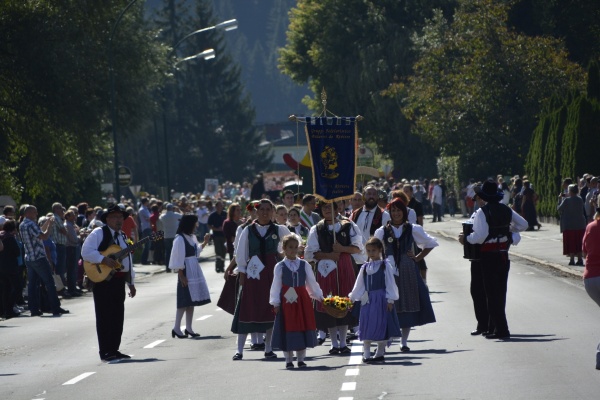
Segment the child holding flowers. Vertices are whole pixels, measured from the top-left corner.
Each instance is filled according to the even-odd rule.
[[[363,362],[367,363],[380,362],[384,361],[384,353],[387,340],[401,335],[398,318],[394,308],[394,302],[398,300],[399,294],[394,277],[394,266],[382,259],[383,249],[383,243],[377,237],[372,237],[365,245],[369,261],[361,267],[353,289],[349,296],[352,301],[360,301],[359,337],[363,342]],[[375,356],[371,358],[370,346],[374,340],[377,344],[377,350]]]
[[[315,347],[317,343],[315,318],[311,300],[323,301],[323,293],[317,282],[311,267],[307,262],[297,257],[299,241],[295,234],[285,235],[282,242],[285,258],[274,267],[274,276],[270,291],[270,304],[274,306],[275,318],[272,342],[273,347],[281,349],[284,353],[287,369],[293,369],[293,351],[296,351],[299,369],[307,366],[304,360],[307,347]]]

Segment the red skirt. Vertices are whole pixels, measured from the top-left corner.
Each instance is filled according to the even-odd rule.
[[[322,276],[317,269],[316,276],[317,281],[323,292],[323,296],[326,297],[330,294],[333,296],[338,296],[347,297],[352,290],[353,289],[356,278],[350,254],[342,253],[337,264],[337,269],[332,271],[325,277]],[[316,302],[316,311],[325,313],[321,302]]]
[[[314,312],[312,306],[312,302],[306,289],[304,286],[294,287],[298,297],[297,302],[291,303],[287,302],[283,295],[289,288],[288,286],[282,285],[281,310],[283,312],[284,328],[285,332],[297,332],[312,331],[316,330],[316,326]]]
[[[583,244],[583,237],[585,233],[585,229],[579,230],[563,230],[563,254],[566,255],[581,253]]]

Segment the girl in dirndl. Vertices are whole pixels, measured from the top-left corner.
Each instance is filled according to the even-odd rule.
[[[210,235],[206,234],[202,244],[198,243],[197,239],[194,233],[197,226],[198,216],[191,214],[182,215],[173,245],[168,267],[178,273],[177,294],[177,307],[175,323],[171,333],[173,338],[200,337],[192,328],[194,307],[204,305],[211,302],[207,283],[197,258],[202,250],[208,243]],[[186,316],[186,327],[184,332],[181,331],[181,323],[184,312]]]
[[[395,268],[394,274],[399,292],[399,299],[395,305],[402,333],[401,352],[410,352],[407,341],[412,327],[432,323],[436,321],[430,298],[428,289],[421,277],[418,264],[433,248],[438,246],[437,240],[426,233],[420,225],[412,224],[407,221],[408,211],[401,199],[397,198],[387,205],[391,219],[387,225],[376,230],[374,236],[382,241],[385,247],[385,253],[389,261]],[[423,249],[419,254],[415,254],[415,245]]]
[[[283,250],[286,258],[275,266],[273,280],[270,291],[270,304],[274,306],[275,318],[272,342],[272,346],[283,351],[286,363],[286,369],[293,369],[293,352],[296,351],[299,369],[307,366],[304,360],[306,353],[306,348],[317,346],[316,325],[311,299],[312,298],[320,302],[323,298],[323,293],[317,282],[311,267],[307,262],[297,257],[299,241],[296,235],[292,234],[283,237]]]
[[[398,289],[394,277],[395,268],[386,260],[382,260],[383,245],[380,239],[373,237],[367,241],[365,246],[369,261],[361,267],[353,289],[348,297],[354,302],[360,302],[359,337],[363,342],[363,363],[370,363],[383,362],[386,342],[393,337],[399,337],[401,333],[398,318],[393,303],[399,299]],[[374,357],[372,357],[370,348],[373,341],[377,342],[377,350]]]

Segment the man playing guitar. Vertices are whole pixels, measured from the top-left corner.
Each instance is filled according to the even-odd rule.
[[[99,353],[101,360],[109,362],[117,360],[130,358],[130,356],[119,352],[124,321],[125,284],[129,285],[129,296],[133,298],[136,294],[134,283],[135,275],[131,255],[121,261],[121,268],[108,279],[94,284],[93,291],[96,319],[96,325],[99,347]],[[119,268],[119,262],[101,254],[111,245],[115,244],[126,249],[125,235],[121,231],[124,219],[128,216],[127,212],[122,210],[116,205],[111,205],[102,215],[100,220],[107,225],[97,228],[91,232],[85,241],[82,248],[82,258],[86,261],[96,264],[102,264],[112,268]]]

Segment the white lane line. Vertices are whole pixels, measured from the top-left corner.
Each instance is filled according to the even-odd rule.
[[[165,341],[166,340],[158,340],[156,341],[151,343],[143,347],[148,349],[150,348],[153,348],[159,344]]]
[[[205,315],[199,318],[197,318],[197,321],[200,321],[205,320],[213,316],[211,315]]]
[[[337,399],[339,400],[353,400],[353,397],[341,397],[339,398]]]
[[[359,368],[353,368],[351,369],[347,369],[345,373],[345,376],[358,376],[359,374]]]
[[[351,354],[352,354],[349,360],[348,365],[358,365],[362,364],[362,341],[353,341],[352,347],[351,350]]]
[[[216,308],[218,309],[215,309],[215,311],[224,311],[220,308]]]
[[[342,384],[341,391],[352,391],[356,390],[356,382],[345,382]]]
[[[86,372],[62,384],[65,385],[71,385],[75,384],[80,381],[96,373],[94,372]]]

